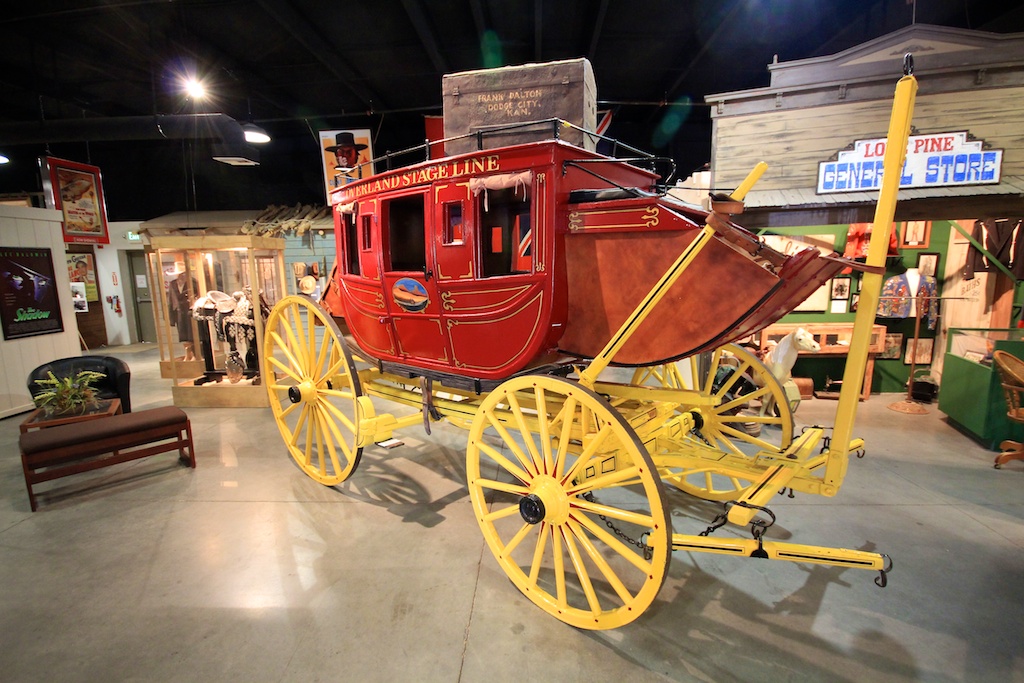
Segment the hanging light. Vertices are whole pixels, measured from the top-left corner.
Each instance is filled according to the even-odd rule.
[[[9,163],[10,159],[6,156],[2,154],[0,154],[0,165]]]
[[[267,132],[262,128],[251,122],[249,122],[242,125],[242,128],[244,135],[246,141],[255,144],[262,144],[270,142],[271,138]]]

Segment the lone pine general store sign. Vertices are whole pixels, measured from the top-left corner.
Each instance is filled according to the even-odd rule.
[[[910,188],[994,184],[999,182],[1003,150],[983,149],[983,141],[969,139],[967,131],[909,136],[906,160],[901,171],[900,188]],[[819,163],[817,193],[821,194],[879,189],[881,185],[886,139],[855,140],[853,149],[839,151],[837,159]]]

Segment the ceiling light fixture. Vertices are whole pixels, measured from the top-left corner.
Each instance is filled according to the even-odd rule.
[[[0,165],[9,163],[10,159],[6,156],[2,154],[0,154]]]
[[[189,97],[196,101],[204,100],[207,94],[205,87],[197,78],[187,78],[184,84],[185,90]]]
[[[249,122],[242,125],[242,129],[244,133],[245,141],[256,144],[264,144],[270,142],[271,138],[267,132],[262,128],[253,123]]]

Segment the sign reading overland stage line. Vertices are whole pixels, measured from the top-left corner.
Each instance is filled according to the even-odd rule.
[[[4,339],[9,340],[64,331],[56,287],[53,262],[50,249],[31,247],[0,247],[0,317]]]
[[[596,126],[596,87],[592,66],[586,58],[463,72],[445,75],[442,80],[444,136],[449,138],[491,129],[555,118],[564,120],[592,132]],[[525,127],[521,130],[493,135],[483,140],[483,148],[487,149],[553,138],[553,126],[549,124]],[[559,136],[569,142],[588,149],[594,149],[595,141],[578,130],[561,127]],[[446,154],[451,155],[477,150],[478,144],[475,136],[445,143]]]

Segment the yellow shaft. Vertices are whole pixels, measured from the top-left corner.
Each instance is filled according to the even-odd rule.
[[[846,473],[850,441],[866,366],[870,338],[879,300],[883,275],[867,272],[863,275],[860,297],[837,409],[835,426],[825,473],[825,482],[837,490]],[[882,186],[876,208],[866,262],[870,266],[884,266],[895,209],[902,167],[905,159],[918,81],[911,75],[901,78],[896,87],[883,164]]]

